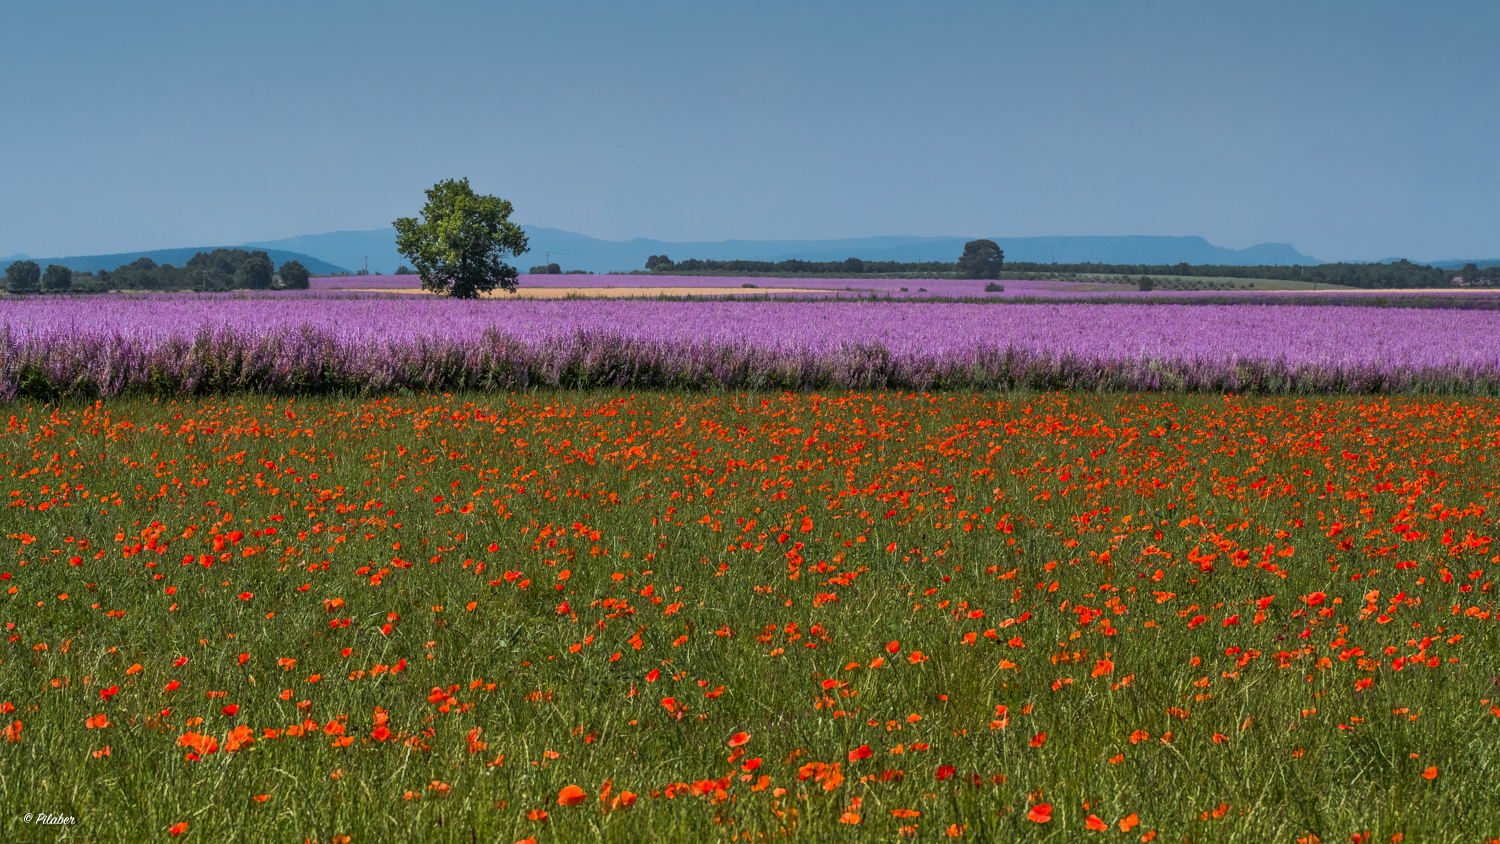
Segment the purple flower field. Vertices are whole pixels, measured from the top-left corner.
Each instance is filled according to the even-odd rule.
[[[985,281],[945,279],[829,278],[791,278],[642,275],[540,275],[522,274],[519,280],[520,287],[545,289],[574,288],[595,289],[640,287],[723,288],[726,293],[752,292],[743,285],[751,284],[760,289],[797,288],[827,291],[827,295],[868,296],[871,291],[896,296],[919,297],[979,297],[991,295],[984,292]],[[420,288],[419,276],[373,275],[320,277],[310,279],[311,290],[323,291],[354,290],[398,290]],[[1029,281],[1004,281],[1007,293],[1015,286],[1017,291],[1041,294],[1069,289],[1067,282]],[[1073,284],[1074,289],[1086,286]],[[819,294],[798,294],[805,297]]]
[[[1177,390],[1245,392],[1500,392],[1500,312],[1306,306],[1115,304],[982,304],[846,301],[448,300],[429,297],[311,295],[166,295],[15,299],[0,301],[0,396],[114,395],[135,389],[161,392],[512,389],[559,385],[568,387],[1000,389]]]
[[[1500,300],[1500,291],[1467,289],[1271,290],[1156,290],[1141,293],[1132,285],[1046,280],[1001,279],[997,282],[1005,289],[1000,292],[985,292],[987,281],[967,279],[917,279],[862,277],[838,278],[794,278],[645,275],[520,275],[521,289],[585,289],[594,290],[639,288],[722,289],[726,295],[765,294],[775,290],[800,289],[820,292],[776,293],[776,298],[884,298],[922,300],[934,298],[995,300],[1074,299],[1165,302],[1225,298],[1273,303],[1311,298],[1356,303],[1362,299],[1419,296],[1465,299]],[[421,289],[419,276],[374,275],[362,276],[315,277],[310,281],[311,292],[412,291]]]

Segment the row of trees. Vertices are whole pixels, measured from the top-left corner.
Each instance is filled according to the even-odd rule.
[[[651,255],[646,262],[646,270],[657,273],[723,272],[727,274],[784,273],[849,274],[954,273],[964,278],[983,279],[998,279],[1004,264],[1003,252],[994,241],[982,239],[968,242],[957,262],[928,261],[924,262],[869,261],[854,257],[839,261],[812,261],[789,259],[777,262],[748,260],[713,260],[691,259],[675,262],[666,255]]]
[[[1132,265],[1092,263],[1064,263],[1004,262],[1003,253],[992,240],[969,241],[957,262],[915,262],[867,261],[852,257],[842,261],[815,262],[792,259],[778,262],[742,260],[725,261],[692,259],[675,262],[665,255],[652,255],[646,261],[646,270],[657,273],[722,273],[726,275],[761,273],[874,274],[913,274],[950,273],[962,278],[998,279],[1003,269],[1030,277],[1075,277],[1079,275],[1103,275],[1125,277],[1177,277],[1293,280],[1371,289],[1427,288],[1452,287],[1455,271],[1400,260],[1389,263],[1342,263],[1307,266],[1258,265],[1252,266],[1170,264],[1160,265]],[[1466,286],[1500,286],[1500,266],[1481,268],[1470,262],[1458,274]]]
[[[28,260],[15,262],[6,269],[6,288],[11,294],[52,293],[91,293],[118,290],[203,291],[293,289],[308,289],[310,273],[299,261],[287,261],[278,271],[265,251],[250,252],[238,249],[217,249],[209,253],[198,252],[181,268],[158,263],[147,257],[141,257],[112,271],[76,273],[61,265],[50,265],[44,274],[36,263]]]
[[[1253,266],[1169,264],[1160,265],[1084,263],[1053,263],[1013,262],[1009,268],[1014,272],[1056,276],[1071,274],[1289,280],[1320,284],[1332,284],[1365,289],[1403,289],[1452,287],[1455,273],[1451,270],[1401,260],[1389,263],[1337,263],[1308,266],[1263,265]],[[1500,283],[1500,268],[1491,268],[1481,271],[1471,263],[1461,274],[1467,284]]]

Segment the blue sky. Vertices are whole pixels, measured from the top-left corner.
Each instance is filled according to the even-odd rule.
[[[0,5],[0,252],[50,256],[265,240],[310,233],[378,228],[421,209],[422,191],[441,178],[467,176],[478,190],[512,200],[518,221],[613,239],[786,239],[908,234],[982,236],[1197,234],[1228,248],[1283,241],[1322,259],[1500,257],[1500,2],[1468,2],[1093,2],[896,2],[889,0],[434,2],[55,2]]]

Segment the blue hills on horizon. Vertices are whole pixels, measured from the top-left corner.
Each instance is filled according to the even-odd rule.
[[[602,272],[642,270],[648,256],[664,254],[675,260],[698,259],[779,261],[793,258],[815,261],[835,261],[857,256],[863,260],[908,262],[957,260],[968,237],[891,236],[839,239],[766,241],[750,240],[679,242],[642,238],[625,241],[609,241],[555,228],[522,225],[529,237],[529,251],[515,261],[523,270],[532,265],[559,263],[563,269]],[[1058,237],[994,238],[1010,262],[1029,262],[1162,264],[1171,263],[1249,265],[1269,264],[1312,265],[1322,262],[1298,252],[1290,244],[1262,244],[1239,250],[1218,247],[1197,236],[1066,236]],[[396,251],[394,228],[365,231],[344,231],[244,244],[246,248],[274,248],[304,253],[341,266],[389,273],[407,261]]]
[[[599,272],[642,270],[648,256],[664,254],[678,261],[688,259],[781,261],[792,258],[829,262],[849,258],[906,262],[957,260],[968,237],[895,236],[810,240],[736,240],[681,242],[641,238],[624,241],[605,240],[555,228],[522,225],[528,235],[530,250],[514,262],[524,271],[534,264],[559,263],[563,269]],[[1301,253],[1289,244],[1265,243],[1242,249],[1220,248],[1197,236],[1055,236],[1047,237],[994,238],[1008,262],[1137,264],[1314,265],[1325,262]],[[396,250],[394,228],[363,231],[343,231],[240,244],[229,248],[264,249],[278,266],[288,260],[299,260],[315,275],[349,272],[367,268],[374,274],[391,273],[408,261]],[[200,247],[37,259],[38,265],[61,264],[77,271],[113,270],[142,256],[181,267],[195,253],[217,247]],[[1468,260],[1421,262],[1449,269],[1460,269]],[[28,256],[19,254],[0,259],[0,268]],[[1500,259],[1473,260],[1481,267],[1500,265]]]

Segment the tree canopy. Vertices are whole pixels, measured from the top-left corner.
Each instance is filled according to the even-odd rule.
[[[250,257],[237,268],[234,276],[237,287],[258,290],[270,289],[274,272],[274,266],[265,252],[253,252]]]
[[[958,271],[961,276],[972,279],[998,279],[1003,265],[1003,252],[993,240],[980,239],[966,243],[958,262]]]
[[[427,200],[420,219],[408,217],[395,220],[398,250],[412,262],[426,290],[458,298],[475,298],[498,287],[512,293],[518,288],[518,270],[500,260],[508,253],[519,256],[528,250],[527,236],[519,226],[509,220],[513,207],[511,203],[490,195],[476,195],[466,179],[441,181],[426,192]]]
[[[310,273],[299,261],[291,260],[283,264],[277,273],[285,289],[300,289],[304,290],[309,288]]]
[[[52,264],[47,267],[41,278],[42,289],[47,292],[64,292],[71,289],[73,273],[71,269],[59,264]]]
[[[41,274],[39,265],[30,260],[16,261],[8,266],[6,272],[7,287],[10,292],[15,294],[34,293],[39,291]]]

